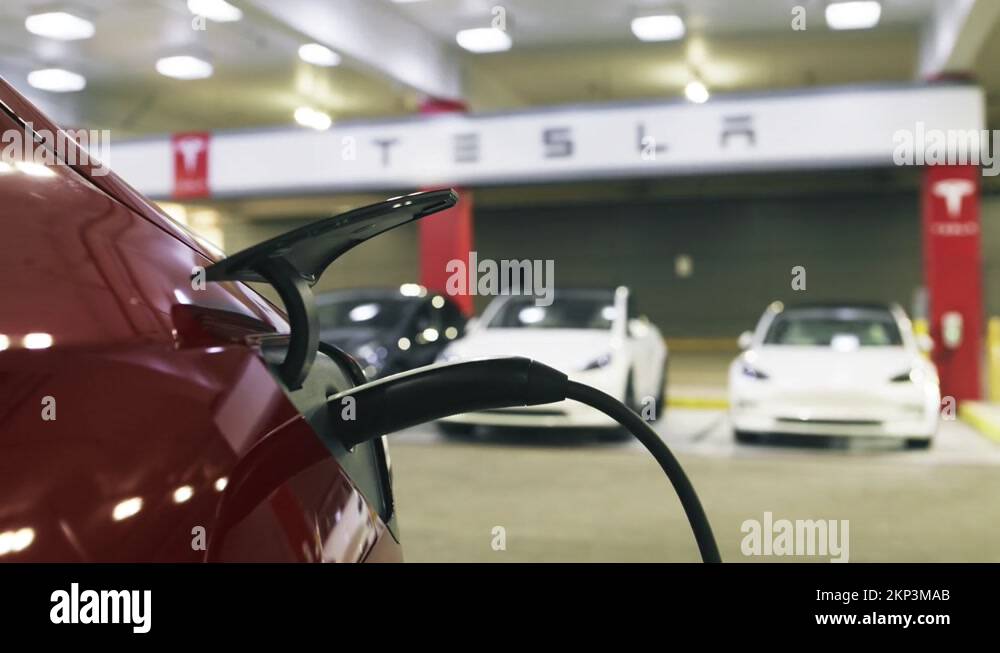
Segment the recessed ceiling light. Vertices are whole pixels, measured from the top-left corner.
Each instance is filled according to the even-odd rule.
[[[300,46],[298,51],[299,57],[304,61],[314,65],[328,67],[338,65],[341,61],[341,57],[337,53],[323,45],[316,43],[310,43]]]
[[[232,22],[241,20],[243,14],[241,10],[235,6],[224,0],[188,0],[187,4],[189,11],[196,15],[202,16],[215,22]]]
[[[90,38],[94,36],[95,30],[94,24],[90,21],[66,12],[56,11],[30,15],[25,20],[25,28],[31,33],[36,35],[59,40],[77,40]]]
[[[686,85],[684,90],[686,98],[693,103],[700,104],[705,102],[709,99],[710,94],[706,86],[701,81],[693,80]]]
[[[184,80],[192,80],[208,78],[213,74],[213,66],[208,62],[193,56],[184,55],[161,58],[156,62],[156,69],[161,75]]]
[[[510,49],[512,45],[511,37],[503,30],[492,27],[487,28],[476,28],[460,30],[456,35],[456,40],[459,46],[466,50],[476,53],[485,53],[505,51]]]
[[[634,18],[631,23],[631,30],[636,37],[643,41],[666,41],[679,39],[683,37],[685,33],[684,23],[680,16],[674,15],[648,15]]]
[[[303,106],[295,110],[294,115],[296,122],[303,126],[322,131],[329,129],[332,124],[332,120],[328,114],[311,108]]]
[[[879,23],[881,12],[881,4],[874,0],[863,0],[861,1],[839,2],[828,5],[825,10],[826,22],[831,29],[838,30],[867,29],[875,27]]]
[[[86,80],[84,76],[67,70],[55,68],[37,70],[30,72],[27,77],[27,81],[32,87],[49,92],[73,92],[83,90],[86,86]]]

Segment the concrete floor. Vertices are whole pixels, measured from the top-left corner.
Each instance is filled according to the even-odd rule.
[[[391,450],[404,551],[407,561],[697,561],[697,551],[677,498],[653,459],[635,442],[607,444],[591,438],[542,431],[521,435],[497,434],[486,439],[460,443],[441,439],[430,425],[392,436]],[[763,520],[765,510],[778,519],[850,519],[850,561],[1000,561],[1000,448],[960,422],[944,422],[933,449],[923,452],[902,451],[881,443],[852,443],[849,448],[817,448],[811,440],[776,446],[734,444],[722,411],[672,410],[657,428],[678,454],[701,497],[726,561],[788,561],[808,558],[753,558],[740,553],[741,525],[745,519]],[[506,550],[494,550],[496,526],[506,529]]]

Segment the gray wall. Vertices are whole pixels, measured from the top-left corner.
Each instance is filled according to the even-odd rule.
[[[794,198],[778,199],[674,200],[632,205],[620,204],[563,208],[479,210],[476,216],[476,242],[481,258],[554,258],[557,286],[626,284],[634,288],[640,307],[670,337],[725,337],[751,327],[771,300],[800,301],[841,300],[898,301],[909,308],[913,292],[920,282],[920,244],[918,202],[911,194],[883,196],[839,196],[823,200]],[[674,258],[683,253],[693,259],[693,275],[683,279],[674,274]],[[806,268],[806,291],[791,291],[791,268],[801,265]]]

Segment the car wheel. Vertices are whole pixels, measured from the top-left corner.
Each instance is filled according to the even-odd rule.
[[[743,444],[755,444],[762,441],[762,437],[759,433],[735,430],[734,433],[734,437],[737,442]]]
[[[438,421],[436,424],[438,431],[445,437],[451,439],[468,439],[472,437],[475,431],[475,426],[471,424],[456,423],[452,422]]]
[[[623,399],[623,403],[631,410],[638,412],[638,407],[635,399],[635,395],[632,370],[629,370],[627,378],[627,382]]]
[[[932,442],[930,438],[907,438],[904,443],[904,447],[908,450],[925,450],[930,448]]]
[[[658,386],[658,394],[654,402],[654,421],[659,421],[663,416],[663,412],[666,406],[667,372],[665,367],[662,373],[661,372],[660,382]]]
[[[627,379],[627,383],[623,399],[623,403],[631,410],[641,415],[641,407],[636,404],[633,380],[633,371],[629,370]],[[629,430],[623,426],[619,426],[609,430],[602,435],[601,439],[605,441],[623,441],[634,437]]]
[[[598,434],[597,438],[599,442],[614,443],[620,443],[629,441],[634,438],[633,434],[628,430],[623,427],[613,427],[615,428],[602,429]]]

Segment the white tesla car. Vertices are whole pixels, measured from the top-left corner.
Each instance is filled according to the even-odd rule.
[[[532,296],[501,296],[491,302],[480,319],[469,328],[464,338],[449,345],[438,360],[451,361],[495,356],[518,355],[527,356],[567,373],[571,378],[598,388],[616,397],[651,419],[658,418],[663,408],[667,352],[660,330],[644,317],[636,314],[627,289],[556,289],[552,305],[538,306]],[[565,401],[556,404],[468,413],[447,418],[438,423],[446,433],[470,432],[475,425],[494,426],[617,428],[617,423],[595,410],[573,401]]]
[[[784,307],[777,301],[765,311],[754,332],[745,332],[739,339],[744,351],[729,368],[730,416],[737,441],[751,442],[768,433],[850,436],[879,436],[901,439],[908,448],[928,448],[937,429],[941,396],[935,366],[920,353],[930,345],[926,341],[919,343],[903,310],[898,305],[827,305]]]

